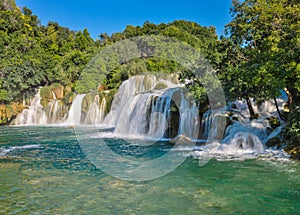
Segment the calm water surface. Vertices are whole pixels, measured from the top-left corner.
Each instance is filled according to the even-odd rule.
[[[76,139],[73,129],[68,127],[0,127],[0,214],[300,214],[300,163],[286,159],[259,157],[254,159],[221,161],[212,158],[206,165],[200,167],[197,159],[191,156],[180,166],[176,170],[165,176],[154,180],[143,182],[134,182],[119,180],[102,172],[93,165],[85,155]],[[123,156],[145,157],[150,159],[161,155],[171,146],[165,143],[160,143],[148,148],[132,146],[119,139],[109,139],[110,147]]]

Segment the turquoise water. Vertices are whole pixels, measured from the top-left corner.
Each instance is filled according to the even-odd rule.
[[[205,166],[198,166],[199,160],[191,156],[171,173],[157,179],[143,182],[133,182],[120,180],[108,175],[93,165],[85,155],[76,139],[73,129],[66,127],[0,127],[0,214],[300,214],[300,163],[286,159],[261,156],[254,159],[221,161],[217,159],[211,159]],[[162,142],[148,148],[131,145],[119,139],[108,139],[111,148],[116,152],[124,156],[136,157],[136,159],[149,159],[163,155],[172,145]]]

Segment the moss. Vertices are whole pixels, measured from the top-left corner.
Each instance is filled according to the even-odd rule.
[[[42,87],[40,91],[40,95],[42,99],[53,99],[53,94],[52,96],[51,88],[49,86],[46,86]]]
[[[113,99],[115,94],[117,90],[113,89],[114,90],[110,90],[107,94],[106,92],[105,95],[104,95],[106,99],[106,106],[105,113],[106,113],[110,112],[112,104]]]
[[[47,107],[49,103],[49,99],[41,99],[40,103],[43,107],[44,109],[47,108]]]
[[[279,121],[278,117],[274,116],[271,117],[266,120],[268,120],[271,127],[271,128],[275,129],[281,125],[280,120]]]
[[[16,102],[6,105],[0,105],[0,125],[8,125],[16,118],[18,114],[22,112],[26,107],[21,104],[17,102],[15,103]]]
[[[62,99],[63,104],[66,106],[70,106],[72,104],[74,97],[75,94],[71,91],[67,93],[66,93]]]
[[[298,142],[296,143],[291,143],[284,149],[285,151],[286,152],[291,155],[292,160],[293,159],[300,160],[300,143]]]
[[[50,90],[53,91],[57,99],[62,99],[64,95],[64,87],[61,85],[57,83],[55,83],[50,86]]]
[[[168,87],[164,82],[160,81],[155,85],[154,89],[156,90],[160,90],[164,89]]]
[[[64,90],[65,95],[71,92],[72,92],[72,90],[71,86],[66,86],[65,85]]]
[[[88,112],[89,108],[91,105],[94,99],[94,96],[96,95],[92,94],[86,94],[83,99],[82,102],[82,112],[84,115]]]

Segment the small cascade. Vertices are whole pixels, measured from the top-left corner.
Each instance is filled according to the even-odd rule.
[[[100,110],[98,115],[97,116],[97,121],[98,123],[103,122],[104,119],[106,114],[105,112],[106,112],[107,101],[105,97],[104,97],[101,102],[100,106]]]
[[[38,92],[33,99],[30,104],[29,108],[22,111],[15,120],[14,123],[16,125],[42,125],[47,123],[47,117],[45,112],[44,111],[43,107],[40,103],[41,99],[39,92]]]
[[[195,151],[191,154],[195,157],[199,157],[201,159],[205,158],[204,160],[208,158],[215,158],[219,160],[237,160],[235,159],[241,160],[254,158],[261,154],[263,154],[267,151],[264,145],[261,141],[259,137],[254,134],[250,132],[237,132],[226,142],[221,143],[219,142],[214,142],[205,146],[198,148],[200,149]]]
[[[174,137],[181,134],[194,139],[197,138],[199,127],[198,109],[197,105],[186,96],[181,85],[175,84],[166,80],[157,80],[155,76],[150,75],[146,76],[135,76],[124,82],[123,82],[114,98],[111,111],[105,118],[104,123],[115,127],[115,133],[142,136],[149,136],[157,138],[166,137]]]
[[[85,117],[84,122],[86,124],[100,124],[103,120],[105,115],[106,101],[105,97],[103,97],[100,103],[100,99],[99,95],[96,95],[93,100],[92,104],[91,104]]]
[[[274,100],[267,101],[259,105],[258,105],[251,99],[255,112],[259,114],[259,118],[250,120],[249,118],[250,116],[247,105],[245,101],[237,101],[233,103],[234,108],[229,109],[231,114],[231,123],[226,130],[225,137],[221,142],[221,146],[216,149],[225,154],[232,153],[244,153],[253,152],[260,153],[264,151],[266,143],[272,138],[279,136],[285,124],[283,121],[280,121],[275,104]],[[271,116],[277,118],[280,122],[280,125],[276,128],[271,128],[269,120]],[[285,98],[281,97],[277,99],[277,101],[280,110],[282,110],[285,102]]]
[[[81,109],[82,101],[85,95],[86,94],[79,94],[81,95],[77,95],[74,99],[69,111],[68,116],[64,123],[64,124],[71,125],[77,125],[81,123]]]
[[[51,91],[53,99],[53,100],[50,101],[47,108],[46,108],[49,113],[48,116],[48,120],[46,121],[50,124],[53,124],[58,122],[59,118],[57,114],[59,110],[58,111],[59,107],[59,102],[56,97],[55,93],[52,91]]]
[[[226,126],[227,126],[226,115],[223,110],[208,110],[203,114],[203,118],[201,127],[203,127],[202,139],[210,141],[219,141],[223,139]]]
[[[262,152],[266,149],[265,148],[263,144],[260,140],[255,134],[247,132],[237,132],[229,142],[229,144],[224,144],[225,147],[228,152],[233,152],[233,153],[240,150],[258,152]]]
[[[175,89],[172,89],[161,95],[156,95],[158,96],[156,100],[155,99],[151,99],[151,110],[149,126],[149,130],[148,134],[153,137],[158,137],[156,138],[162,137],[165,135],[165,131],[166,131],[168,127],[168,123],[170,120],[171,110],[170,110],[172,98],[172,94],[174,90]]]
[[[44,99],[40,102],[43,104],[44,104],[44,110],[46,114],[47,118],[47,124],[58,124],[62,123],[67,112],[67,107],[62,101],[62,100],[57,99],[56,95],[53,90],[52,92],[51,90],[52,98],[50,99]]]

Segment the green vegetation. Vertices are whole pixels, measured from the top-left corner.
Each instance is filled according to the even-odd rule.
[[[201,114],[206,110],[208,102],[205,89],[197,77],[183,66],[173,61],[158,57],[150,57],[147,53],[155,53],[155,49],[166,50],[167,54],[172,54],[172,50],[167,50],[162,44],[157,47],[152,46],[150,40],[146,43],[142,41],[138,44],[138,48],[147,54],[128,61],[116,57],[108,53],[107,57],[109,61],[93,57],[102,50],[124,39],[129,42],[132,37],[152,35],[171,37],[184,42],[201,52],[203,56],[215,70],[223,85],[228,100],[246,99],[253,120],[257,116],[252,107],[250,97],[259,103],[266,100],[273,99],[280,95],[280,90],[284,90],[289,99],[287,106],[288,110],[280,115],[283,120],[287,121],[286,138],[293,153],[300,151],[300,20],[300,5],[298,0],[233,0],[231,9],[232,21],[226,26],[227,37],[218,38],[214,27],[202,27],[196,23],[180,20],[168,24],[162,23],[157,25],[146,21],[143,26],[127,26],[124,31],[109,35],[102,32],[97,40],[92,40],[87,29],[77,32],[61,26],[53,21],[42,27],[38,18],[26,7],[21,9],[16,6],[13,0],[0,0],[0,103],[4,113],[7,110],[3,107],[9,106],[7,112],[11,113],[20,111],[21,105],[12,109],[12,104],[18,104],[32,89],[42,86],[41,93],[42,98],[51,99],[54,95],[69,104],[75,93],[93,92],[97,93],[99,89],[108,89],[114,92],[122,82],[132,76],[144,73],[164,74],[179,73],[181,80],[189,79],[187,86],[193,95],[201,104]],[[6,123],[14,114],[2,115],[5,119],[0,122],[2,124]],[[270,119],[274,128],[279,125],[278,119]],[[62,90],[67,98],[62,98]],[[109,98],[113,99],[113,94],[109,93]],[[206,68],[194,68],[198,71]]]
[[[232,20],[227,26],[229,37],[221,39],[221,47],[224,53],[221,63],[219,65],[219,75],[222,80],[229,98],[233,99],[240,98],[246,98],[253,119],[256,115],[251,107],[250,96],[257,101],[261,101],[276,98],[280,93],[283,88],[289,99],[288,104],[289,112],[287,119],[280,114],[283,120],[287,120],[287,130],[286,137],[292,146],[300,147],[300,109],[299,111],[300,98],[300,5],[298,0],[250,0],[240,1],[234,0],[231,8]]]
[[[29,9],[25,7],[21,10],[15,5],[14,1],[4,0],[0,0],[0,75],[1,79],[0,86],[0,103],[7,103],[21,99],[26,92],[39,86],[48,85],[55,82],[65,85],[70,85],[74,87],[74,84],[80,75],[80,72],[97,49],[97,42],[92,40],[87,30],[75,32],[60,26],[54,22],[49,22],[47,26],[42,26],[36,15],[35,17]]]

